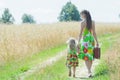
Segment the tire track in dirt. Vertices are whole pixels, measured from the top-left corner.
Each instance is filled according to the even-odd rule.
[[[21,74],[17,77],[17,80],[24,80],[25,77],[30,75],[41,69],[46,67],[46,66],[54,64],[56,62],[64,56],[65,56],[66,52],[66,50],[65,50],[61,52],[56,55],[57,56],[52,57],[41,63],[36,65],[36,66],[25,72]]]

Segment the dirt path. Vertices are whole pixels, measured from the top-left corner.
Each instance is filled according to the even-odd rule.
[[[66,52],[66,50],[65,50],[61,52],[56,55],[57,56],[52,57],[41,63],[36,65],[36,66],[25,72],[21,74],[17,77],[17,80],[24,80],[25,77],[29,76],[39,70],[46,67],[46,66],[51,65],[60,59],[64,56],[65,56]]]
[[[43,62],[37,65],[34,65],[36,66],[31,69],[21,74],[17,77],[17,80],[24,80],[25,77],[29,76],[39,70],[46,67],[46,66],[50,65],[54,63],[60,59],[64,56],[65,56],[66,52],[66,51],[66,50],[59,53],[55,56],[50,58]],[[76,73],[77,80],[78,78],[79,80],[82,79],[83,80],[85,78],[86,80],[87,77],[86,72],[87,74],[87,69],[85,65],[85,64],[77,68]],[[94,72],[95,67],[98,65],[100,61],[98,60],[94,60],[92,67],[92,72]],[[118,35],[114,35],[116,36],[111,36],[104,39],[102,40],[108,40],[114,37],[120,36]],[[100,42],[102,41],[101,39]],[[74,80],[73,78],[72,80]],[[94,73],[93,74],[94,76]],[[75,80],[76,80],[76,79],[75,78]]]
[[[77,67],[76,71],[76,75],[77,79],[77,80],[80,79],[78,80],[82,79],[81,80],[89,78],[87,77],[89,76],[85,73],[88,73],[87,70],[85,63],[83,66],[83,63],[81,67]],[[93,62],[92,69],[93,75],[94,77],[94,71],[96,66],[99,64],[100,60],[99,59],[95,59]],[[119,34],[116,35],[112,36],[111,36],[104,39],[105,40],[108,40],[115,41],[117,40],[112,39],[119,36]],[[103,40],[100,40],[100,42],[103,41]],[[102,42],[100,45],[102,46]],[[72,79],[72,80],[76,80],[76,79]],[[111,46],[110,45],[110,47],[111,47]]]
[[[88,78],[88,75],[85,73],[88,73],[87,70],[85,63],[84,65],[82,64],[84,66],[78,67],[77,66],[76,75],[77,79],[80,79],[78,80],[83,79],[81,80]],[[95,67],[99,64],[100,60],[97,60],[97,59],[93,61],[92,70],[94,76],[94,71]]]
[[[21,74],[17,77],[17,80],[24,80],[25,77],[29,76],[39,70],[46,67],[46,66],[51,65],[60,59],[64,56],[65,56],[66,52],[66,50],[64,51],[59,53],[55,56],[37,65],[31,69],[26,72],[25,72]],[[82,66],[77,67],[76,73],[76,77],[79,79],[80,78],[87,78],[87,74],[86,76],[87,70],[85,64],[81,67]],[[92,72],[94,72],[95,65],[96,67],[99,63],[99,60],[95,60],[92,67]],[[83,64],[83,63],[82,62],[82,64]]]

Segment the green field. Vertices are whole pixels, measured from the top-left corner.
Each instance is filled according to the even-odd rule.
[[[39,53],[32,56],[33,57],[28,57],[22,60],[23,61],[16,62],[12,62],[7,64],[3,66],[1,66],[0,71],[0,75],[1,73],[0,78],[2,78],[2,80],[5,80],[10,78],[11,76],[14,80],[15,79],[17,75],[26,71],[31,68],[38,63],[40,63],[45,60],[50,58],[50,57],[54,56],[60,51],[64,50],[66,46],[64,45],[60,45],[54,48],[51,48],[47,50],[45,50]],[[49,56],[47,55],[50,54]]]
[[[36,27],[33,26],[35,25],[19,25],[22,27],[17,27],[14,25],[1,25],[0,33],[2,37],[1,39],[0,46],[0,52],[1,50],[0,57],[1,62],[0,65],[0,80],[19,80],[21,74],[30,70],[34,67],[43,62],[57,55],[62,51],[66,50],[67,46],[65,43],[69,37],[78,37],[79,31],[79,23],[75,22],[71,22],[69,23],[59,23],[47,25],[36,25]],[[101,48],[102,52],[102,56],[100,60],[100,64],[95,67],[94,75],[95,74],[93,78],[87,79],[90,80],[119,80],[120,69],[119,66],[119,57],[120,55],[118,54],[120,50],[119,42],[120,38],[119,39],[120,33],[120,29],[119,24],[107,24],[99,23],[95,25],[97,26],[96,30],[98,37],[99,43],[102,44]],[[80,78],[69,78],[68,75],[68,70],[66,66],[65,67],[66,53],[63,57],[52,64],[45,67],[41,69],[36,69],[31,75],[25,76],[24,74],[24,80],[69,80],[69,79],[73,80],[77,80]],[[84,61],[80,60],[80,65],[78,66],[82,67],[84,65],[82,65]],[[115,57],[112,53],[116,53]],[[113,59],[111,63],[109,59]],[[110,66],[110,65],[114,65],[115,66]],[[113,76],[117,76],[116,78]],[[108,54],[111,53],[111,55]],[[113,64],[116,63],[118,64]]]
[[[49,67],[43,68],[44,69],[38,71],[30,76],[29,76],[24,80],[68,80],[69,78],[67,74],[68,74],[68,71],[66,67],[65,66],[65,57],[64,57],[52,65],[48,66]],[[106,51],[110,49],[110,48],[115,42],[112,41],[115,40],[117,40],[117,37],[120,36],[120,33],[115,33],[117,34],[102,35],[104,36],[99,38],[101,43],[102,43],[102,48],[101,46],[102,50],[102,53],[101,51],[102,55],[102,59],[99,61],[101,61],[99,65],[97,66],[95,70],[95,74],[93,78],[87,80],[110,80],[110,76],[108,72],[108,68],[107,64],[104,63],[104,60],[102,60]],[[108,41],[107,38],[111,38],[112,40]],[[71,80],[78,80],[78,78],[76,79],[71,78],[73,79]]]

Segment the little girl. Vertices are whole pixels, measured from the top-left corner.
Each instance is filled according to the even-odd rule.
[[[73,66],[73,77],[75,77],[76,66],[77,67],[78,66],[78,62],[77,49],[77,42],[74,38],[70,38],[67,42],[68,45],[67,56],[66,64],[69,69],[69,76],[71,76],[71,69]]]

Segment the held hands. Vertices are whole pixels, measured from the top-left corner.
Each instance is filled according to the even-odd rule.
[[[79,55],[80,53],[80,47],[81,46],[77,45],[77,51]]]
[[[77,46],[78,49],[80,49],[79,43]]]
[[[99,44],[97,42],[96,46],[99,47]]]

